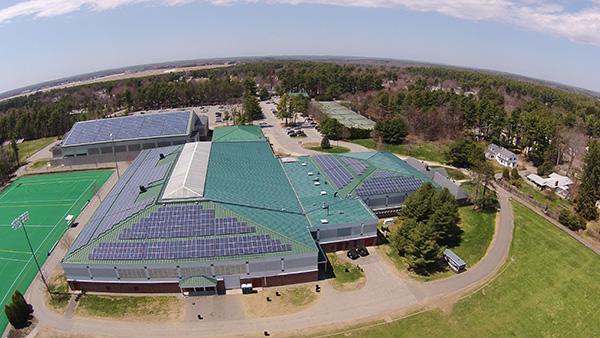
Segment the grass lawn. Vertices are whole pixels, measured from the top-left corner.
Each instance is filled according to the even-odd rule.
[[[309,143],[304,145],[305,148],[308,149],[321,152],[338,154],[336,153],[345,153],[350,152],[350,149],[346,147],[341,146],[331,145],[331,148],[325,149],[321,148],[321,146],[317,144],[311,143]]]
[[[566,200],[561,199],[561,198],[549,190],[547,195],[545,192],[540,191],[526,182],[520,182],[520,187],[519,185],[518,190],[522,192],[526,195],[543,204],[548,206],[553,209],[559,211],[563,208],[570,208],[570,203]]]
[[[461,221],[459,225],[463,231],[462,240],[459,246],[450,248],[470,266],[475,265],[484,255],[493,237],[495,226],[495,213],[484,213],[475,211],[472,206],[466,206],[459,209]],[[404,258],[398,255],[397,251],[388,246],[385,250],[387,255],[397,268],[401,271],[407,271],[407,265]],[[423,281],[435,280],[453,275],[454,273],[448,269],[443,270],[427,276],[419,275],[409,272],[410,276]]]
[[[44,148],[56,140],[56,137],[47,137],[49,138],[44,138],[32,140],[25,141],[18,145],[19,155],[20,162],[24,163],[26,159],[40,150]]]
[[[125,317],[146,318],[154,318],[158,319],[173,318],[179,317],[183,308],[182,301],[176,297],[170,296],[115,296],[85,295],[80,300],[76,312],[77,315],[120,319]]]
[[[459,301],[448,314],[435,310],[425,312],[391,323],[343,334],[338,337],[481,337],[504,336],[529,337],[596,337],[600,335],[600,323],[597,319],[600,294],[600,257],[522,205],[514,203],[515,231],[508,264],[503,272],[490,284],[481,290]]]
[[[340,261],[335,253],[327,254],[329,262],[331,263],[335,276],[334,283],[340,286],[347,284],[358,282],[362,278],[364,278],[364,272],[359,269],[356,264],[352,264],[348,262],[344,262]],[[348,269],[348,271],[345,270]]]
[[[301,311],[315,302],[320,294],[316,293],[312,287],[306,286],[300,286],[296,287],[267,288],[258,293],[254,294],[244,295],[241,299],[241,303],[248,318],[263,318],[289,314]],[[267,302],[267,296],[271,300]]]
[[[458,255],[471,267],[480,260],[484,255],[493,237],[495,226],[495,221],[496,213],[482,212],[478,212],[471,206],[459,208],[461,221],[460,226],[463,231],[462,240],[460,245],[451,249]]]
[[[385,144],[384,150],[401,155],[411,156],[422,160],[442,163],[446,163],[446,159],[444,154],[447,149],[447,146],[435,143],[421,143],[417,144],[407,143],[408,144],[392,145]],[[361,145],[367,148],[376,149],[376,142],[371,139],[357,139],[353,140],[349,140],[350,142]]]
[[[49,160],[47,159],[42,159],[44,160],[39,160],[33,163],[30,167],[32,169],[38,169],[46,167],[49,162]]]
[[[48,304],[53,308],[61,312],[64,312],[66,308],[71,297],[67,283],[64,273],[60,273],[53,277],[49,284],[50,289],[53,293],[52,298],[47,294],[48,300]]]

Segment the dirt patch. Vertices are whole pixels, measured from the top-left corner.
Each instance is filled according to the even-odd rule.
[[[330,281],[330,283],[334,289],[338,290],[339,291],[352,291],[357,290],[363,287],[366,283],[366,278],[364,277],[360,277],[360,279],[354,282],[338,283],[335,279]]]
[[[34,333],[33,337],[38,338],[94,338],[105,337],[103,336],[95,336],[76,334],[72,334],[57,330],[50,328],[44,327]]]
[[[242,303],[244,311],[249,318],[258,318],[273,317],[298,312],[312,306],[318,300],[319,294],[314,291],[314,287],[311,285],[309,286],[302,286],[279,288],[270,288],[256,294],[246,295],[242,296]],[[271,299],[268,302],[267,298]]]

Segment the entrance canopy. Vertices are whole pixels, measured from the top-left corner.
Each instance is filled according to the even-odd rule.
[[[181,289],[198,288],[202,288],[217,287],[217,280],[213,278],[206,276],[193,276],[181,280],[179,283]]]

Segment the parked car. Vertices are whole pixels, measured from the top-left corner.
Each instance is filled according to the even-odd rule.
[[[366,247],[361,247],[357,249],[358,254],[363,257],[370,255],[369,254],[369,252]]]
[[[356,249],[352,249],[347,252],[347,257],[351,259],[351,260],[355,260],[359,258],[360,256]]]

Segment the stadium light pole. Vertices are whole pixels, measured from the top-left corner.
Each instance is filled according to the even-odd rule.
[[[113,134],[111,132],[110,136],[112,143],[113,149],[113,153],[116,169],[118,177],[119,178],[120,178],[120,174],[117,160],[116,151],[115,142]]]
[[[32,246],[26,229],[25,224],[29,219],[29,215],[28,211],[26,211],[16,218],[11,222],[11,226],[13,230],[17,230],[20,228],[22,228],[26,238],[29,247],[33,258],[36,265],[39,273],[44,284],[51,298],[52,297],[52,293],[42,271]]]

